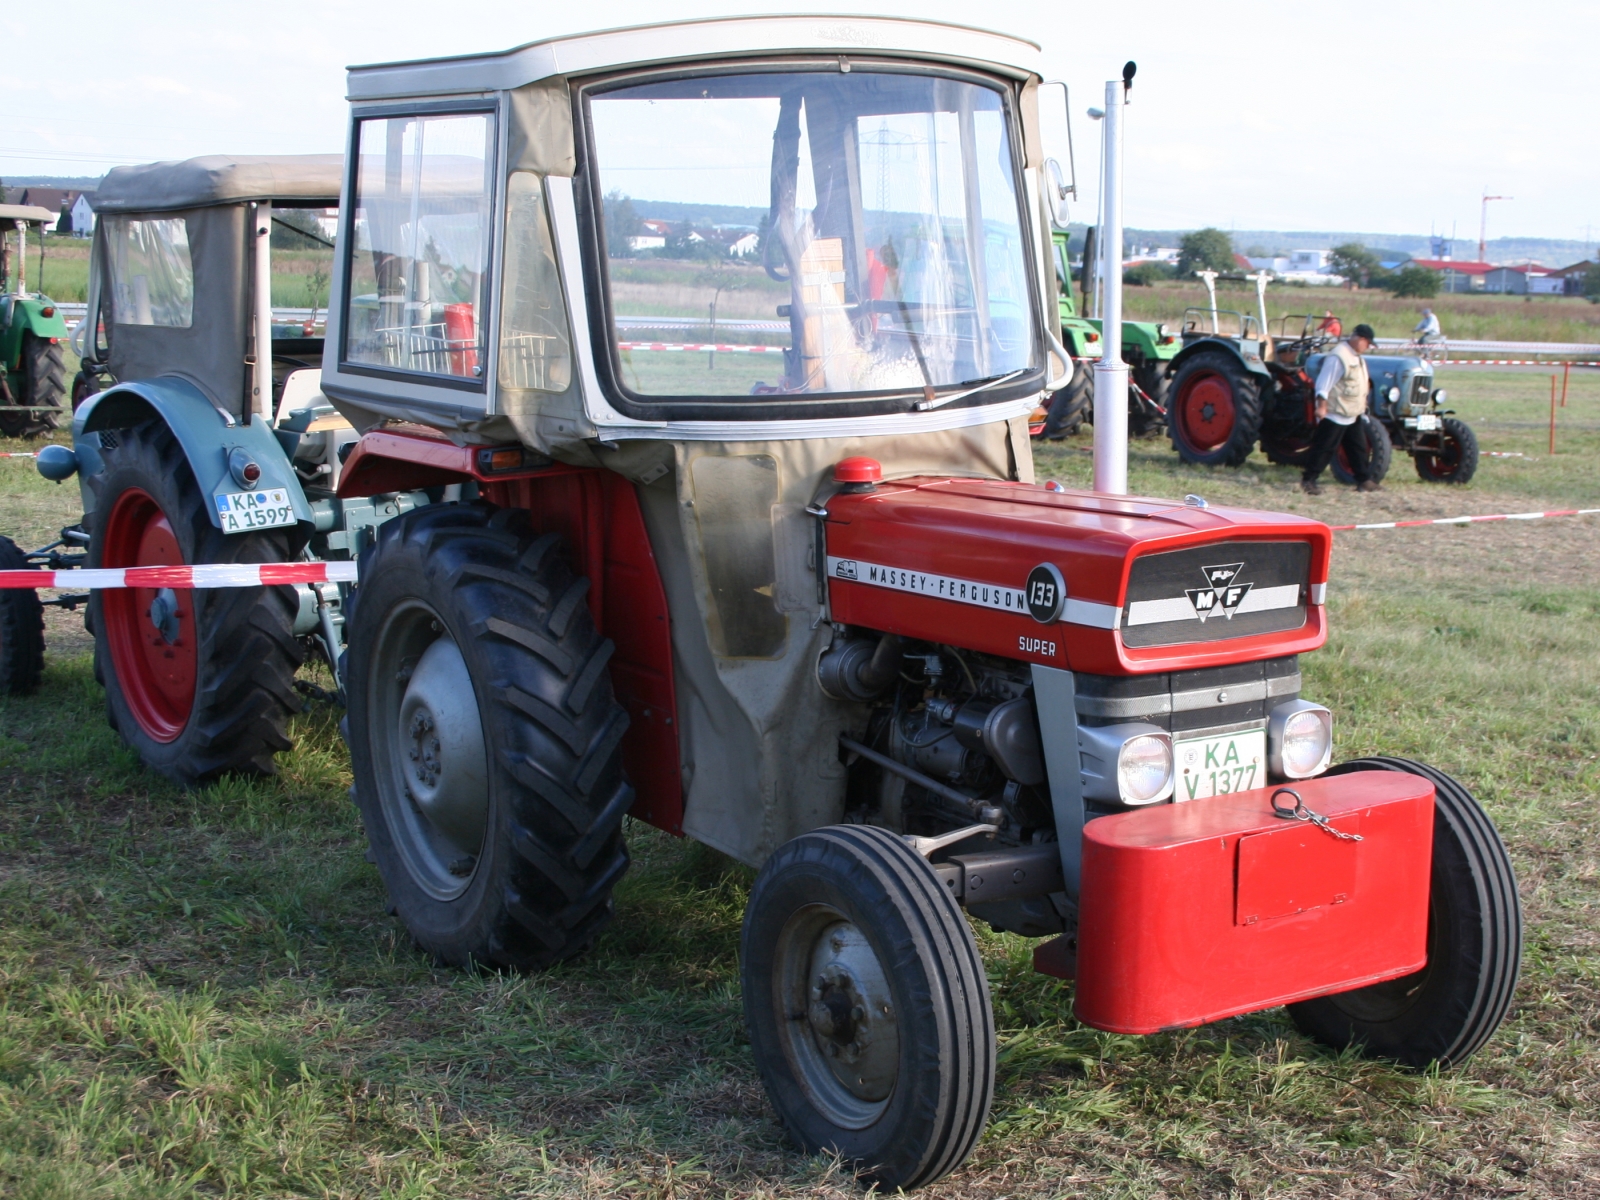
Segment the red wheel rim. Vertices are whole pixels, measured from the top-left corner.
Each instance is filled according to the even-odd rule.
[[[198,661],[191,591],[143,588],[109,589],[102,594],[101,616],[116,678],[133,717],[149,737],[164,744],[175,740],[184,729],[194,704]],[[107,568],[156,565],[185,565],[182,551],[168,519],[154,499],[142,489],[132,488],[118,495],[104,527],[101,565]],[[171,610],[160,628],[151,614],[158,598]]]
[[[1189,446],[1200,452],[1209,452],[1226,445],[1233,434],[1235,419],[1232,387],[1227,378],[1215,372],[1197,372],[1187,380],[1177,402],[1179,429]]]

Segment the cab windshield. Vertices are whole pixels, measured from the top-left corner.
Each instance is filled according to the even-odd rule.
[[[588,108],[608,258],[610,327],[618,379],[627,392],[650,397],[764,397],[947,391],[1026,371],[1038,362],[1008,109],[1002,91],[970,80],[830,65],[828,70],[723,74],[623,86],[589,95]]]

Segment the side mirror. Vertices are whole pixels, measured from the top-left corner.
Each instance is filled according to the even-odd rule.
[[[1050,158],[1044,162],[1044,189],[1052,221],[1057,229],[1066,229],[1071,221],[1068,200],[1073,191],[1058,159]]]

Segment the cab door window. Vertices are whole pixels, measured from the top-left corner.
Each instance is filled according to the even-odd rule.
[[[492,113],[442,113],[369,119],[359,122],[349,285],[346,290],[344,362],[352,365],[480,381],[484,356],[484,326],[488,310],[486,267],[490,255],[495,129]]]

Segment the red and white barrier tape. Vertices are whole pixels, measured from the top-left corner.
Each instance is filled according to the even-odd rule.
[[[36,452],[7,452],[0,455],[0,457],[9,458],[27,458],[32,459],[37,457]]]
[[[358,565],[353,561],[240,564],[51,570],[0,570],[0,589],[41,588],[99,589],[144,588],[200,589],[273,585],[356,582]]]
[[[1526,365],[1546,367],[1600,367],[1600,361],[1536,360],[1453,360],[1434,362],[1435,369],[1479,366]]]
[[[680,352],[684,351],[744,353],[782,353],[785,348],[778,346],[739,344],[677,343],[630,341],[617,343],[619,350],[659,351]]]
[[[1335,531],[1390,529],[1434,525],[1444,525],[1513,520],[1528,520],[1600,513],[1600,508],[1573,510],[1555,510],[1540,512],[1463,516],[1459,517],[1329,526]]]

